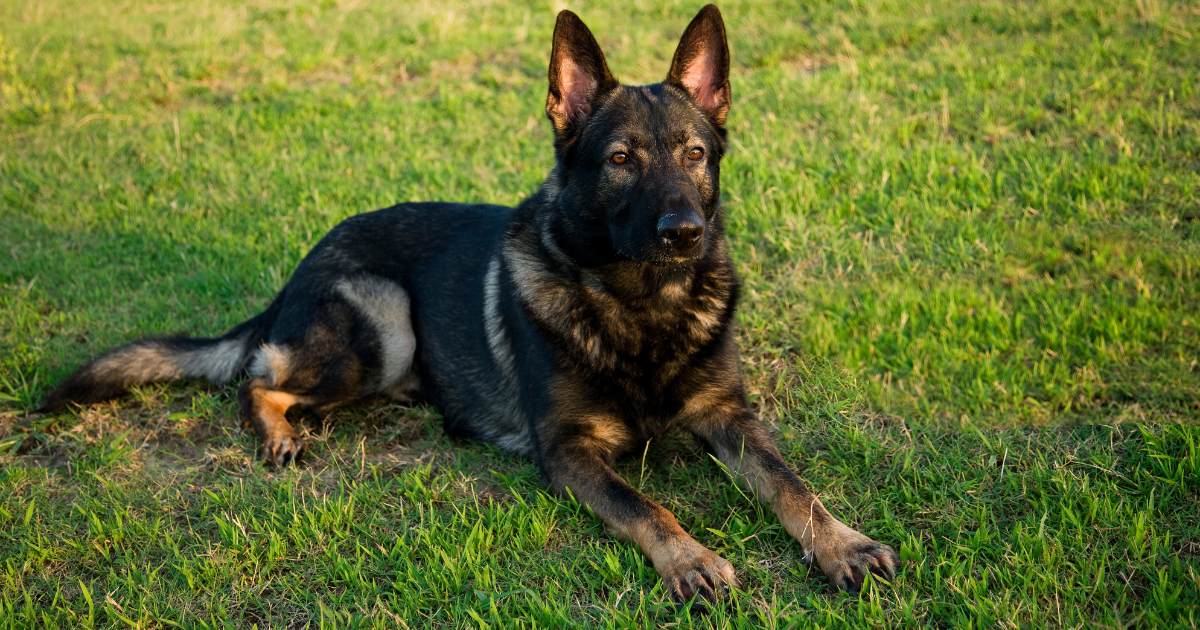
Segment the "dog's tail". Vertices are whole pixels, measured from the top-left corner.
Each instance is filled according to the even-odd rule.
[[[203,378],[222,385],[244,371],[254,351],[263,343],[282,306],[282,292],[265,311],[235,327],[223,336],[216,338],[154,338],[141,340],[113,349],[70,375],[49,394],[37,411],[43,413],[60,412],[72,404],[86,405],[118,397],[130,386],[147,383],[193,378]]]

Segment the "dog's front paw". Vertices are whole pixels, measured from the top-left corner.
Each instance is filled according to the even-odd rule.
[[[305,444],[301,438],[293,432],[287,432],[279,431],[265,438],[260,449],[260,457],[266,465],[278,467],[284,467],[298,462],[305,450]]]
[[[804,557],[807,564],[814,559],[833,585],[854,595],[861,589],[868,572],[890,580],[894,577],[900,563],[899,555],[889,546],[875,541],[837,521],[833,526],[819,529],[812,541],[812,550]]]
[[[691,603],[702,610],[705,602],[714,602],[728,594],[730,588],[739,586],[732,565],[726,560],[689,538],[669,545],[670,549],[654,564],[663,580],[667,591],[675,602],[682,604]]]

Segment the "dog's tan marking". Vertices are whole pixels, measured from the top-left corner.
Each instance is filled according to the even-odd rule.
[[[274,416],[285,417],[287,410],[298,402],[298,398],[291,394],[285,392],[269,390],[260,390],[259,394],[259,401],[262,406],[263,410]]]
[[[610,416],[602,415],[590,419],[588,426],[590,433],[590,438],[596,448],[611,455],[623,449],[632,441],[632,435],[626,425]]]
[[[664,284],[660,291],[660,295],[665,299],[670,300],[681,300],[687,297],[691,286],[692,280],[689,276],[677,281],[671,282]]]
[[[741,400],[723,388],[705,388],[689,397],[685,402],[679,415],[686,421],[692,418],[706,418],[715,415],[729,415],[735,413],[742,408]]]
[[[695,309],[690,312],[694,319],[694,323],[692,326],[693,334],[698,335],[716,329],[720,324],[720,313],[712,310],[704,309]]]

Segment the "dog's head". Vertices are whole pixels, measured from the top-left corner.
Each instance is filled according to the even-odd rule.
[[[642,87],[621,86],[610,73],[600,47],[589,30],[575,14],[565,10],[558,15],[549,70],[549,93],[545,110],[554,127],[557,166],[548,184],[553,191],[557,223],[572,256],[586,265],[625,260],[670,265],[685,264],[703,258],[713,239],[719,238],[719,163],[726,146],[724,125],[731,103],[728,48],[721,14],[713,4],[701,9],[682,36],[665,81]]]

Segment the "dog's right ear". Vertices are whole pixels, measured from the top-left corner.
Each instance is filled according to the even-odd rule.
[[[546,111],[555,128],[556,133],[560,138],[576,123],[590,114],[596,99],[618,85],[607,67],[603,53],[591,32],[575,13],[564,9],[559,13],[554,33],[549,73],[549,92],[546,105]]]

